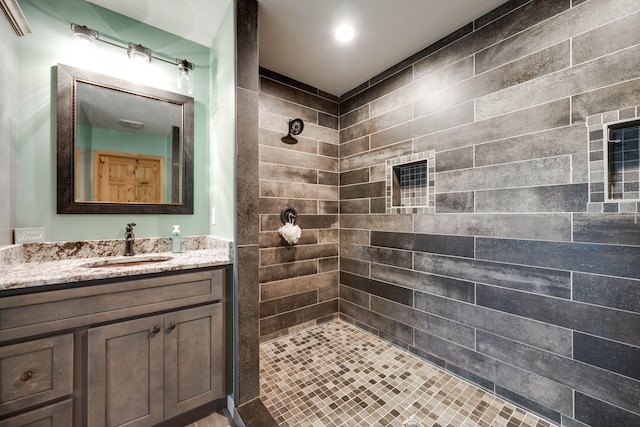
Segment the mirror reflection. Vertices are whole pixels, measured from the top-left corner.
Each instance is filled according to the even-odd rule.
[[[193,213],[193,118],[194,100],[190,97],[59,64],[58,69],[58,213]]]
[[[126,93],[114,89],[80,81],[76,82],[75,128],[75,201],[121,203],[142,203],[157,204],[181,202],[182,148],[182,107],[173,103]]]

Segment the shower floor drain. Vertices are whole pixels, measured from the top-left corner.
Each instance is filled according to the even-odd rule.
[[[404,422],[403,427],[422,427],[422,426],[419,422],[412,420],[408,420]]]

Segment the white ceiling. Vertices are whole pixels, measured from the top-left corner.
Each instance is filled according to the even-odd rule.
[[[504,3],[507,0],[259,0],[259,45],[261,66],[338,96],[356,87],[383,71]],[[231,0],[139,0],[90,0],[91,2],[209,47]],[[356,36],[350,44],[341,44],[333,38],[333,27],[345,21],[349,22],[356,28]]]

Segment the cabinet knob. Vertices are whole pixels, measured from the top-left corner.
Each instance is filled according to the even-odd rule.
[[[161,330],[161,328],[160,327],[156,325],[151,331],[153,334],[158,334]]]
[[[20,380],[24,382],[28,381],[29,380],[33,377],[33,372],[31,371],[26,371],[20,376]]]
[[[169,330],[174,330],[176,327],[177,326],[175,322],[174,324],[173,322],[169,324],[167,328]]]

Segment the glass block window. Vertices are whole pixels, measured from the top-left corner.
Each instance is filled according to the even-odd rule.
[[[433,213],[435,208],[434,197],[434,180],[435,150],[418,153],[386,161],[387,195],[387,213]]]
[[[587,206],[587,212],[610,213],[620,212],[627,213],[635,213],[640,211],[640,154],[639,145],[640,123],[640,107],[636,106],[597,114],[587,117],[589,160],[589,202]]]

